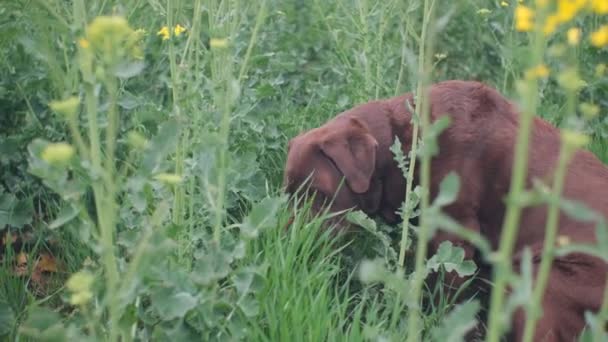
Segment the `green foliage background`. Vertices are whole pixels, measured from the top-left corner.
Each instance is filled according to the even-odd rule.
[[[279,234],[290,213],[280,192],[287,140],[302,131],[316,126],[358,103],[414,90],[417,43],[412,37],[421,23],[419,0],[375,2],[360,0],[321,1],[310,0],[224,1],[217,19],[210,18],[203,4],[201,28],[193,55],[181,56],[193,25],[195,1],[86,1],[86,18],[77,17],[71,1],[18,0],[0,2],[0,230],[30,234],[25,250],[32,254],[48,250],[61,261],[61,270],[43,290],[30,288],[29,279],[13,275],[15,251],[5,248],[0,271],[0,335],[33,337],[45,333],[50,339],[67,337],[96,339],[106,333],[102,327],[85,328],[87,320],[103,316],[100,303],[87,309],[70,307],[64,281],[74,272],[86,268],[99,277],[94,292],[102,297],[101,267],[97,261],[98,247],[90,236],[96,231],[70,212],[64,201],[31,172],[29,146],[37,137],[50,141],[71,141],[66,122],[49,108],[49,101],[83,93],[76,55],[78,40],[83,34],[77,23],[115,12],[125,16],[133,29],[145,29],[143,44],[145,68],[137,75],[120,82],[118,104],[121,114],[116,164],[132,166],[122,185],[116,241],[120,267],[131,259],[157,208],[162,222],[150,238],[132,287],[126,290],[119,329],[132,338],[225,340],[229,337],[251,340],[360,340],[384,337],[397,340],[404,335],[403,308],[392,306],[394,293],[357,281],[355,268],[363,258],[378,258],[394,263],[398,228],[373,223],[349,246],[334,246],[314,235],[320,223],[301,212],[293,233]],[[440,23],[445,25],[437,38],[432,80],[463,79],[484,81],[515,99],[515,81],[521,77],[528,57],[528,35],[514,31],[512,5],[503,8],[498,1],[440,1],[436,4]],[[565,66],[562,58],[550,62],[551,76],[541,83],[538,115],[562,127],[575,127],[593,136],[592,151],[608,162],[607,128],[608,78],[595,70],[608,60],[608,50],[593,47],[584,38],[576,49],[565,46],[565,26],[552,37],[551,46],[560,46],[578,65],[585,84],[578,99],[599,106],[599,115],[591,120],[567,120],[566,95],[556,79]],[[232,65],[236,75],[246,65],[230,118],[226,169],[218,168],[218,149],[222,149],[220,125],[222,110],[216,96],[218,66],[209,48],[209,38],[224,37],[231,32],[226,63]],[[170,205],[176,190],[137,172],[138,165],[129,152],[127,135],[132,131],[139,132],[154,144],[147,158],[159,158],[158,170],[174,172],[176,158],[183,161],[184,204],[179,221],[161,204]],[[220,172],[227,173],[224,232],[221,248],[211,244],[215,214],[215,179]],[[447,327],[440,325],[451,304],[426,309],[425,328],[439,341],[453,326],[470,324],[451,316]],[[157,33],[167,20],[169,2],[176,22],[189,30],[165,42]],[[600,16],[581,16],[568,25],[581,27],[585,37],[602,23]],[[266,11],[249,59],[244,59],[260,9]],[[176,49],[181,78],[176,82],[171,73],[169,43]],[[95,217],[92,194],[88,188],[79,201]],[[463,321],[475,315],[474,304],[459,308]],[[55,229],[52,221],[64,217],[66,222]],[[101,98],[100,114],[107,110],[107,99]],[[104,116],[99,116],[100,127],[105,127]],[[181,130],[170,128],[175,119]],[[182,156],[172,153],[181,145]],[[86,128],[86,116],[80,122]]]

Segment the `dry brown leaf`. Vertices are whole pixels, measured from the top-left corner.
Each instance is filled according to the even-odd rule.
[[[17,255],[16,259],[15,274],[19,276],[23,276],[27,274],[28,268],[28,256],[25,252],[21,252]]]
[[[2,238],[2,245],[6,245],[15,243],[17,240],[17,235],[13,234],[14,233],[7,232]]]
[[[51,255],[46,253],[42,253],[44,254],[41,254],[36,265],[35,270],[35,271],[46,272],[57,272],[57,266],[56,259]]]

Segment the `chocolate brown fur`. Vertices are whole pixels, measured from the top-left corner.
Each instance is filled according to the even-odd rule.
[[[379,215],[392,224],[401,220],[396,213],[405,198],[405,181],[389,150],[395,136],[400,139],[404,153],[409,153],[412,137],[411,114],[405,104],[407,100],[414,106],[412,93],[401,96],[362,104],[340,114],[322,126],[300,134],[290,141],[284,181],[288,192],[292,192],[314,171],[311,184],[318,196],[315,208],[321,209],[324,199],[336,196],[329,210],[336,211],[352,208],[360,209],[371,215]],[[518,109],[494,89],[478,82],[453,80],[437,83],[430,87],[431,121],[448,114],[452,123],[438,138],[440,153],[431,160],[431,199],[437,195],[440,182],[452,170],[460,176],[461,186],[456,201],[443,210],[463,225],[482,234],[491,244],[494,249],[498,248],[505,211],[505,198],[509,189],[519,118]],[[607,263],[584,254],[570,254],[554,260],[550,277],[543,301],[544,314],[537,324],[535,341],[546,337],[551,341],[572,341],[584,326],[584,312],[599,310],[606,281]],[[574,156],[568,168],[563,194],[565,198],[580,201],[603,216],[608,216],[608,168],[588,151],[580,150]],[[531,134],[526,184],[531,189],[534,178],[549,184],[561,149],[559,130],[536,116]],[[524,208],[514,249],[516,255],[529,245],[535,254],[534,272],[540,263],[546,218],[546,205]],[[591,223],[580,222],[561,213],[559,221],[559,235],[567,236],[572,242],[596,243],[595,226]],[[473,246],[463,240],[440,231],[430,242],[429,253],[433,254],[441,242],[449,240],[465,249],[466,257],[481,262]],[[512,331],[515,340],[520,340],[526,315],[520,310],[514,315]],[[336,194],[342,176],[346,182]],[[459,283],[464,281],[452,274],[452,279]],[[514,258],[514,267],[519,270],[518,259]]]

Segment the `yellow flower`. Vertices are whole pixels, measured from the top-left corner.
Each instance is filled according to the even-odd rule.
[[[50,164],[59,164],[67,162],[71,159],[75,152],[74,148],[70,145],[61,141],[60,143],[54,143],[48,144],[42,152],[41,156],[43,160]]]
[[[86,49],[90,47],[90,45],[89,41],[83,38],[82,37],[79,41],[79,45],[83,48]]]
[[[182,177],[180,175],[174,174],[165,173],[161,173],[154,176],[155,179],[170,185],[174,185],[179,183],[182,181]]]
[[[69,119],[76,115],[79,107],[79,97],[73,96],[64,100],[58,101],[57,100],[49,102],[49,107],[54,111],[62,115]]]
[[[227,47],[228,44],[227,39],[223,38],[211,38],[210,41],[210,47],[213,48],[223,48]]]
[[[100,49],[115,49],[116,45],[127,39],[134,32],[130,27],[126,19],[120,16],[98,16],[88,25],[87,32],[87,38],[91,45]]]
[[[509,5],[509,3],[505,1],[501,1],[500,5],[503,7],[508,7]]]
[[[567,39],[569,44],[572,45],[576,45],[579,43],[581,35],[581,30],[578,28],[570,28],[567,32]]]
[[[544,31],[545,35],[549,35],[555,31],[560,22],[560,20],[558,16],[554,14],[548,16],[546,20],[543,29],[543,33]]]
[[[561,137],[562,141],[566,147],[573,148],[579,148],[584,146],[590,142],[590,137],[582,133],[567,129],[561,129]]]
[[[516,23],[515,26],[518,31],[529,31],[533,28],[533,23],[534,11],[528,7],[523,5],[518,5],[515,10],[515,19]]]
[[[175,36],[179,36],[182,33],[186,31],[186,28],[185,28],[178,24],[178,25],[175,26],[174,31]]]
[[[162,37],[162,40],[168,40],[170,37],[170,32],[168,27],[167,26],[163,26],[156,34]]]
[[[576,15],[586,4],[587,0],[559,0],[557,8],[557,14],[559,18],[560,22],[564,23],[569,21],[573,19]]]
[[[590,39],[592,44],[597,47],[602,47],[608,45],[608,25],[603,25],[596,31],[592,33],[591,32]]]
[[[598,14],[608,14],[608,1],[604,0],[590,0],[591,6],[593,11]]]
[[[525,74],[526,78],[530,79],[531,78],[544,78],[548,76],[549,74],[549,69],[543,64],[538,65],[538,66],[531,68],[525,72]]]

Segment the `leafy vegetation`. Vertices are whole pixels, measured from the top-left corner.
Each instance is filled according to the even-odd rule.
[[[419,220],[419,225],[390,226],[353,211],[348,217],[362,229],[348,236],[332,237],[324,227],[329,214],[313,218],[306,198],[287,198],[281,190],[287,140],[362,102],[421,89],[424,84],[447,79],[481,79],[522,104],[526,119],[538,115],[564,129],[564,146],[575,148],[585,144],[604,161],[608,161],[608,70],[608,29],[606,1],[533,1],[365,0],[145,1],[23,0],[0,2],[0,234],[0,336],[9,340],[197,340],[314,341],[413,340],[458,341],[471,332],[483,310],[481,294],[455,305],[443,292],[443,287],[426,288],[422,280],[431,275],[441,278],[445,270],[472,275],[478,266],[464,258],[462,250],[445,242],[433,258],[424,259],[424,242],[440,228],[466,235],[498,267],[494,279],[500,287],[513,286],[512,296],[495,295],[491,300],[488,340],[495,341],[505,332],[507,314],[519,305],[536,314],[542,287],[532,288],[529,254],[524,253],[521,275],[515,276],[506,265],[520,204],[512,206],[497,260],[493,258],[486,240],[466,232],[440,210],[454,200],[460,183],[453,174],[444,179],[439,197],[431,202],[424,189],[428,182],[410,185],[402,216]],[[604,219],[578,204],[560,199],[560,176],[551,189],[537,188],[536,197],[551,204],[551,214],[560,208],[578,219],[598,222],[599,246],[567,246],[555,252],[580,249],[608,259]],[[392,149],[406,178],[413,162],[420,162],[427,175],[430,157],[439,151],[433,140],[450,122],[429,123],[422,105],[415,124],[424,133],[423,147],[404,157],[397,145]],[[581,338],[588,340],[605,338],[602,327],[608,318],[608,294],[601,313],[586,316],[591,329]],[[517,178],[525,166],[527,140],[523,133],[519,140]],[[514,182],[512,196],[521,196],[521,182]],[[566,149],[559,165],[565,165],[572,150]],[[548,233],[546,242],[552,245],[556,237]]]

